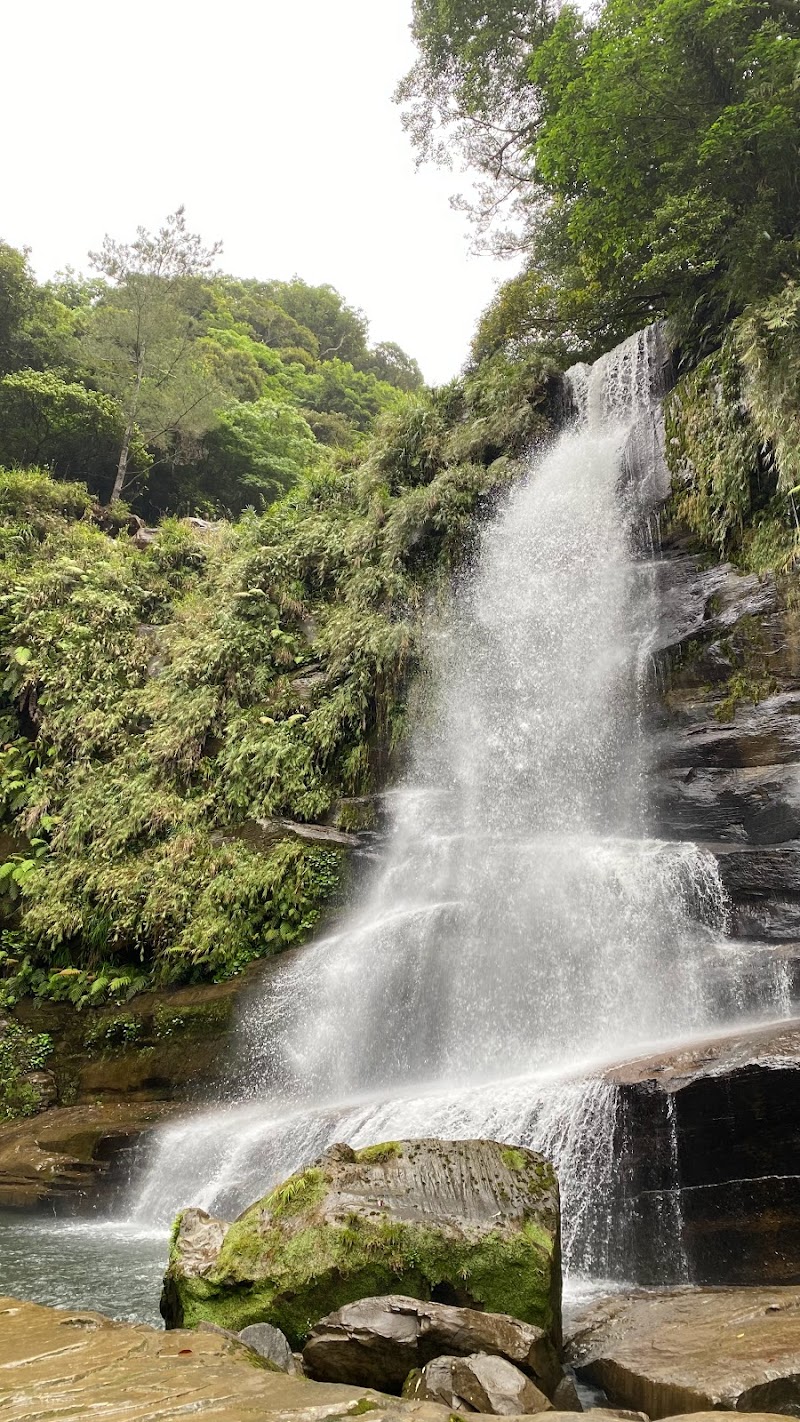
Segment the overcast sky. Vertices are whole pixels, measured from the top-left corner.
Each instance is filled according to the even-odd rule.
[[[288,278],[296,273],[311,283],[329,282],[369,317],[372,340],[396,340],[420,361],[428,381],[444,381],[460,369],[478,315],[511,269],[487,256],[470,256],[468,223],[447,202],[459,179],[432,169],[415,170],[413,153],[391,95],[415,55],[409,34],[411,0],[230,0],[203,8],[194,0],[29,0],[2,6],[3,101],[16,133],[6,132],[0,190],[0,238],[31,249],[34,268],[42,279],[66,265],[87,269],[86,250],[99,246],[105,231],[126,239],[140,222],[151,228],[183,202],[191,229],[224,242],[223,268],[239,276]]]

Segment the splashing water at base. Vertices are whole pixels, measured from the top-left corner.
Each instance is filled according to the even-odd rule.
[[[342,1138],[356,1146],[409,1135],[488,1136],[541,1148],[555,1159],[562,1183],[566,1264],[584,1273],[608,1273],[616,1089],[591,1077],[590,1063],[628,1054],[639,1045],[698,1033],[714,1022],[715,997],[707,967],[724,927],[726,905],[713,857],[691,846],[644,838],[646,749],[639,725],[640,691],[655,614],[650,567],[635,556],[631,530],[641,511],[621,476],[623,446],[633,420],[651,401],[661,350],[657,331],[641,333],[597,364],[570,372],[578,417],[514,490],[502,512],[485,531],[475,575],[430,639],[432,697],[415,737],[409,779],[396,793],[387,858],[363,904],[338,931],[320,939],[277,970],[243,1027],[251,1100],[209,1112],[162,1131],[136,1190],[136,1217],[166,1220],[189,1201],[229,1215],[265,1192],[275,1180]]]

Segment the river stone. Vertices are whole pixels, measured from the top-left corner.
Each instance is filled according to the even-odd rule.
[[[564,1372],[551,1395],[551,1399],[554,1409],[580,1413],[584,1410],[573,1377]]]
[[[286,1337],[280,1330],[267,1323],[252,1324],[239,1332],[238,1336],[240,1340],[266,1360],[283,1372],[294,1375],[299,1370]]]
[[[575,1320],[575,1330],[567,1349],[578,1375],[602,1387],[613,1404],[641,1409],[656,1419],[678,1414],[733,1409],[746,1412],[777,1412],[800,1416],[800,1287],[678,1289],[615,1295],[588,1306]]]
[[[408,1374],[441,1354],[468,1355],[477,1352],[505,1357],[528,1375],[549,1397],[563,1380],[558,1356],[548,1335],[540,1328],[505,1315],[483,1312],[397,1295],[365,1299],[347,1305],[319,1321],[311,1331],[302,1355],[310,1376],[325,1380],[354,1382],[399,1392]]]
[[[522,1372],[506,1359],[493,1355],[478,1353],[467,1356],[440,1356],[431,1361],[419,1372],[412,1373],[403,1394],[410,1399],[438,1402],[458,1410],[507,1416],[526,1415],[553,1410],[550,1401]]]
[[[279,1186],[229,1224],[191,1207],[176,1220],[161,1306],[167,1327],[192,1326],[205,1319],[236,1330],[255,1322],[270,1322],[281,1329],[294,1347],[301,1343],[318,1320],[353,1300],[394,1293],[508,1314],[546,1330],[557,1345],[560,1340],[560,1251],[558,1185],[551,1165],[539,1154],[484,1140],[456,1142],[423,1139],[387,1143],[356,1152],[341,1144]]]

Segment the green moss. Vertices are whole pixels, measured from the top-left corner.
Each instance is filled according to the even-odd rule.
[[[390,1141],[359,1149],[356,1153],[356,1159],[362,1163],[378,1163],[402,1156],[402,1149],[399,1143],[394,1141]]]
[[[0,1121],[33,1115],[41,1109],[42,1103],[40,1094],[26,1078],[29,1074],[40,1070],[45,1066],[53,1051],[53,1044],[49,1033],[33,1033],[18,1023],[4,1019],[0,1023]]]
[[[513,1147],[506,1147],[501,1152],[501,1158],[503,1162],[509,1169],[516,1170],[520,1170],[529,1167],[529,1161],[525,1154],[521,1151]]]
[[[344,1304],[368,1296],[399,1292],[427,1300],[438,1284],[447,1283],[477,1307],[511,1314],[545,1328],[553,1327],[552,1270],[558,1268],[553,1237],[531,1219],[513,1233],[499,1229],[484,1235],[439,1231],[422,1225],[354,1215],[341,1225],[300,1219],[290,1233],[276,1229],[263,1205],[254,1207],[228,1229],[215,1267],[205,1277],[184,1279],[176,1267],[171,1273],[181,1301],[184,1322],[191,1327],[203,1318],[237,1331],[251,1322],[266,1320],[281,1328],[298,1347],[315,1321]]]

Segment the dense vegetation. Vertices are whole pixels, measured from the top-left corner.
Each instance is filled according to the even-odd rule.
[[[24,253],[0,243],[0,466],[47,466],[56,478],[83,480],[102,503],[121,497],[150,520],[169,513],[237,514],[246,507],[265,508],[332,447],[355,449],[362,445],[378,414],[401,404],[403,392],[422,387],[418,364],[391,342],[369,347],[367,321],[330,287],[312,287],[301,281],[239,281],[212,271],[219,248],[205,249],[179,209],[156,235],[140,229],[132,244],[107,239],[91,260],[101,275],[86,279],[68,271],[51,283],[36,285]]]
[[[483,177],[474,215],[495,242],[523,253],[522,272],[503,286],[480,322],[472,351],[477,360],[495,351],[551,350],[561,359],[594,357],[652,319],[667,317],[684,375],[669,406],[669,454],[677,484],[675,511],[703,545],[756,569],[789,569],[797,556],[800,420],[800,12],[793,0],[609,0],[600,8],[496,0],[414,0],[419,59],[399,89],[409,128],[422,157],[437,159],[454,142]]]
[[[129,995],[154,979],[231,975],[254,957],[300,941],[341,888],[345,855],[339,844],[299,836],[293,825],[358,828],[401,743],[420,646],[420,619],[469,552],[478,519],[514,472],[514,457],[549,429],[552,376],[569,358],[593,356],[656,316],[670,321],[681,374],[667,407],[668,454],[675,476],[673,512],[705,548],[755,569],[793,570],[798,553],[800,470],[800,39],[796,9],[785,0],[609,0],[598,13],[499,0],[415,0],[418,63],[401,88],[410,128],[424,156],[455,139],[484,178],[476,215],[483,228],[509,203],[512,232],[493,236],[523,251],[523,265],[481,319],[466,375],[440,391],[424,391],[416,364],[395,346],[368,347],[365,321],[330,288],[214,275],[215,252],[187,230],[182,212],[127,245],[108,240],[93,261],[99,276],[36,285],[23,254],[0,245],[0,644],[4,661],[0,722],[2,977],[6,1000],[29,990],[82,1002]],[[145,535],[131,509],[160,525]]]
[[[83,1001],[140,989],[150,977],[224,976],[304,936],[340,883],[342,849],[300,838],[279,822],[322,822],[352,829],[365,808],[356,802],[379,784],[402,731],[408,688],[418,661],[418,613],[468,550],[476,514],[511,475],[510,455],[547,428],[548,370],[537,357],[511,367],[502,355],[441,392],[409,397],[403,409],[384,417],[364,459],[341,457],[313,466],[286,497],[262,514],[204,527],[168,518],[144,547],[95,511],[85,487],[30,470],[0,474],[4,584],[0,600],[0,634],[6,653],[0,760],[0,805],[12,852],[1,870],[6,906],[3,958],[7,996],[30,990]]]

